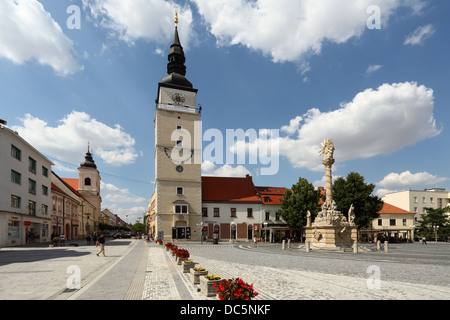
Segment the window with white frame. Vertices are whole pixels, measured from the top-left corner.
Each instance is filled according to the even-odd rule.
[[[181,214],[187,214],[188,212],[188,205],[186,204],[175,204],[174,207],[174,213]]]
[[[184,194],[184,190],[183,187],[176,187],[176,194],[178,195],[182,195]]]

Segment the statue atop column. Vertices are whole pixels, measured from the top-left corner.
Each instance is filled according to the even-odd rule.
[[[310,248],[318,249],[339,250],[346,247],[349,248],[357,239],[357,229],[355,222],[354,205],[351,206],[348,213],[348,218],[340,212],[338,207],[333,198],[332,179],[332,166],[335,161],[334,156],[335,147],[332,139],[325,139],[321,144],[320,154],[322,158],[325,167],[326,185],[326,199],[323,204],[322,209],[318,214],[313,223],[311,223],[311,217],[309,211],[307,214],[307,222],[305,228],[305,241],[310,242]]]
[[[321,212],[319,212],[318,216],[314,223],[317,225],[347,225],[347,220],[338,209],[336,203],[333,199],[332,178],[332,166],[336,160],[333,157],[335,148],[334,143],[332,139],[325,139],[321,144],[321,148],[319,153],[323,159],[322,163],[323,163],[325,167],[326,187],[326,199]]]

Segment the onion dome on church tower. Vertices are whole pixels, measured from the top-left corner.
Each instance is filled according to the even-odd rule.
[[[161,81],[161,83],[166,84],[170,84],[184,87],[193,88],[192,83],[185,78],[186,72],[186,68],[185,64],[186,59],[185,57],[183,48],[180,42],[177,28],[178,20],[178,16],[176,12],[175,17],[175,31],[172,45],[171,45],[168,57],[168,61],[167,70],[168,76],[164,77]]]
[[[88,150],[85,156],[85,161],[82,163],[80,165],[81,168],[90,168],[97,169],[96,163],[95,165],[92,155],[92,154],[89,149],[89,144],[88,146]]]

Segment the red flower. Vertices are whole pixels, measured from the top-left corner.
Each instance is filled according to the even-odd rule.
[[[249,284],[245,283],[242,279],[238,278],[238,279],[223,280],[218,284],[214,284],[214,288],[216,288],[216,292],[221,300],[250,300],[259,294],[253,290],[253,284]]]

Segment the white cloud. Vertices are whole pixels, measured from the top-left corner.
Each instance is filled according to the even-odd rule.
[[[148,209],[147,206],[137,206],[126,208],[117,204],[110,204],[107,206],[103,206],[103,203],[101,208],[105,209],[106,208],[118,216],[123,220],[128,223],[134,224],[138,221],[140,221],[140,223],[143,223],[143,218],[146,213]],[[138,219],[140,216],[140,220]]]
[[[114,35],[132,46],[137,39],[144,39],[160,43],[165,43],[173,37],[174,23],[173,21],[175,12],[178,11],[179,23],[179,32],[183,47],[188,48],[190,43],[194,40],[194,33],[192,29],[193,16],[189,5],[181,6],[171,1],[159,0],[135,0],[131,1],[115,0],[83,0],[83,5],[86,11],[89,11],[91,16],[98,24],[107,29],[112,31]]]
[[[78,172],[77,169],[73,168],[73,166],[71,167],[69,167],[65,165],[59,161],[53,161],[54,165],[52,169],[53,170],[57,172],[65,172],[76,173]]]
[[[18,0],[14,1],[0,1],[0,57],[4,57],[12,61],[16,64],[22,64],[28,61],[34,60],[43,65],[47,65],[54,69],[57,74],[62,76],[66,76],[82,69],[72,54],[73,52],[73,43],[63,32],[61,28],[53,19],[50,14],[46,11],[41,3],[35,0]]]
[[[427,172],[411,173],[410,171],[406,171],[401,173],[391,173],[384,177],[381,181],[376,184],[377,186],[385,189],[394,190],[411,188],[415,186],[432,186],[449,180],[449,178],[440,177],[431,174]]]
[[[317,181],[312,182],[313,186],[317,188],[320,187],[325,187],[326,185],[326,177],[325,175],[319,180],[315,180]],[[332,183],[334,183],[337,179],[341,178],[341,176],[333,174],[332,179]]]
[[[291,120],[290,121],[289,125],[282,126],[281,129],[282,132],[286,132],[288,135],[292,135],[296,133],[299,129],[300,125],[300,122],[304,119],[300,116],[297,116],[297,117]]]
[[[369,74],[377,71],[382,68],[382,65],[370,65],[366,71],[367,74]]]
[[[100,187],[102,199],[102,205],[117,204],[122,204],[120,205],[129,204],[134,204],[139,203],[146,202],[146,199],[142,197],[130,194],[129,189],[121,189],[116,186],[112,184],[104,183],[106,182],[101,181],[101,187]]]
[[[411,34],[405,39],[404,44],[407,45],[422,45],[426,39],[430,38],[435,32],[435,29],[432,24],[430,24],[423,26],[419,27]]]
[[[230,165],[226,164],[216,169],[216,165],[210,161],[204,161],[202,164],[202,175],[207,176],[231,177],[243,177],[247,175],[247,174],[251,175],[251,172],[244,167],[243,165],[239,165],[235,167],[234,167]]]
[[[87,113],[74,111],[58,122],[58,127],[52,127],[44,121],[27,113],[21,121],[23,122],[22,126],[16,126],[12,128],[18,131],[21,136],[37,149],[44,153],[52,156],[59,160],[71,163],[79,159],[80,163],[84,161],[84,155],[87,150],[88,141],[94,154],[94,160],[98,160],[99,156],[106,163],[115,166],[127,165],[133,163],[138,156],[134,148],[135,140],[117,124],[113,128],[92,118]]]
[[[315,108],[309,109],[306,113],[291,120],[289,125],[282,127],[282,131],[287,132],[290,136],[272,138],[271,143],[278,145],[279,154],[286,157],[294,167],[305,168],[317,171],[323,170],[319,153],[320,143],[327,138],[333,138],[336,147],[335,156],[337,161],[366,158],[382,154],[388,154],[425,139],[439,135],[442,129],[437,129],[433,113],[434,105],[433,90],[413,82],[384,84],[375,90],[369,89],[359,93],[349,102],[341,103],[340,108],[329,112],[322,112]],[[259,141],[255,141],[248,147],[250,151]],[[235,144],[243,144],[241,140]],[[296,130],[297,135],[293,136]]]
[[[410,8],[413,14],[422,8],[422,1],[416,0],[407,1],[399,0],[300,0],[248,0],[192,0],[197,6],[200,14],[209,26],[209,31],[216,37],[218,45],[226,46],[237,45],[242,45],[271,57],[274,62],[282,62],[287,61],[300,62],[310,54],[320,54],[322,48],[327,42],[339,44],[347,42],[351,38],[360,37],[367,28],[367,20],[372,16],[367,13],[368,6],[376,5],[380,7],[382,15],[382,28],[386,27],[390,18],[397,9],[402,6]]]

